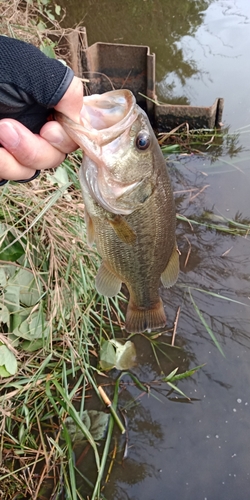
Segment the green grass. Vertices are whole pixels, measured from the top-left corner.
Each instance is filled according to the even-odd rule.
[[[250,221],[246,220],[244,223],[239,220],[228,219],[228,218],[222,216],[218,216],[212,213],[207,213],[202,214],[204,215],[199,218],[199,220],[191,219],[177,213],[177,218],[179,221],[186,222],[192,227],[194,225],[202,226],[209,230],[211,229],[228,235],[241,236],[247,236],[250,232]]]
[[[223,154],[223,155],[227,154],[230,158],[234,158],[242,149],[242,147],[239,143],[240,130],[235,133],[229,133],[229,128],[217,129],[210,129],[190,130],[187,123],[184,123],[169,132],[159,134],[158,139],[164,154],[180,153],[204,155],[209,153],[211,159],[214,161]]]

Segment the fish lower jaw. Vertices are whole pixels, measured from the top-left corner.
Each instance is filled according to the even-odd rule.
[[[159,298],[158,302],[156,303],[150,308],[139,307],[131,301],[129,302],[127,311],[126,316],[125,328],[128,333],[141,333],[146,332],[150,333],[151,331],[156,330],[162,328],[166,325],[167,320],[163,306],[162,300]]]

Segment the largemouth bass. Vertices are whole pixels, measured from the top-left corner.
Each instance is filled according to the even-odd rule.
[[[171,287],[177,279],[179,268],[179,257],[175,239],[176,219],[174,200],[165,160],[145,112],[138,106],[132,93],[127,90],[117,90],[103,94],[84,97],[84,102],[79,123],[75,123],[57,111],[56,117],[71,138],[82,148],[85,153],[80,171],[80,180],[85,206],[85,217],[89,244],[96,243],[97,249],[103,260],[96,277],[96,287],[99,293],[109,297],[117,295],[123,281],[129,290],[129,302],[127,310],[125,327],[128,332],[145,332],[166,326],[166,317],[159,293],[160,280],[165,287]]]

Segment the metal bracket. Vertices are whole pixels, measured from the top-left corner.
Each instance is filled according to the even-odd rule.
[[[158,104],[155,92],[155,54],[151,54],[149,46],[143,46],[107,43],[98,42],[88,47],[86,28],[79,28],[67,35],[71,57],[70,65],[78,76],[89,79],[87,85],[89,94],[102,93],[115,89],[126,88],[133,92],[139,105],[146,111],[152,124],[157,130],[163,132],[168,131],[187,121],[190,129],[196,129],[220,127],[221,125],[224,102],[223,98],[217,98],[212,106],[206,107],[184,105]]]

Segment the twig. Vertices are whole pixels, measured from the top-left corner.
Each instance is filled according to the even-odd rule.
[[[128,454],[129,443],[128,438],[128,428],[127,419],[124,413],[124,412],[121,411],[121,413],[123,417],[125,423],[126,429],[125,447],[124,450],[122,461],[127,458]]]
[[[186,216],[179,214],[177,214],[177,218],[179,215],[180,220],[184,220],[183,221],[188,223],[193,233],[194,229],[190,221]]]
[[[233,246],[232,245],[229,249],[224,252],[221,256],[224,257],[225,256],[232,250]]]
[[[194,191],[196,191],[197,193],[198,188],[189,188],[191,189],[186,189],[174,191],[174,194],[177,194],[190,193]]]
[[[83,461],[83,460],[87,454],[91,446],[88,442],[86,446],[78,458],[76,462],[76,467],[78,467]]]
[[[170,131],[171,132],[165,133],[159,133],[158,136],[162,136],[162,138],[160,139],[158,139],[158,142],[161,146],[164,142],[164,141],[176,132],[181,128],[185,126],[187,130],[187,136],[189,132],[189,130],[188,123],[184,122],[183,123],[179,125]]]
[[[174,323],[173,335],[172,336],[171,346],[174,346],[175,339],[177,328],[178,321],[180,313],[180,305],[177,310],[176,317]]]
[[[111,463],[110,461],[109,467],[107,473],[107,475],[105,479],[105,484],[107,484],[109,480],[110,476],[114,463],[117,452],[117,440],[115,440],[115,444],[111,458]],[[105,486],[104,484],[102,490],[106,487]]]
[[[190,198],[189,201],[192,201],[203,192],[206,188],[210,187],[209,183],[208,185],[203,186],[203,188],[197,193]]]
[[[49,470],[47,466],[47,463],[50,463],[51,459],[52,458],[55,451],[55,446],[53,445],[49,454],[46,461],[47,462],[44,467],[41,474],[36,490],[34,493],[34,495],[33,500],[37,500],[39,495],[40,489],[45,477],[46,473],[49,473]],[[59,429],[55,441],[56,444],[58,444],[61,434],[61,429]]]
[[[186,258],[184,263],[184,267],[186,267],[187,264],[191,253],[191,244],[188,238],[186,237],[188,236],[184,236],[187,241],[189,245],[189,247]]]
[[[7,346],[10,351],[12,351],[13,354],[17,356],[18,356],[19,352],[15,349],[4,335],[0,333],[0,342],[1,342]]]

